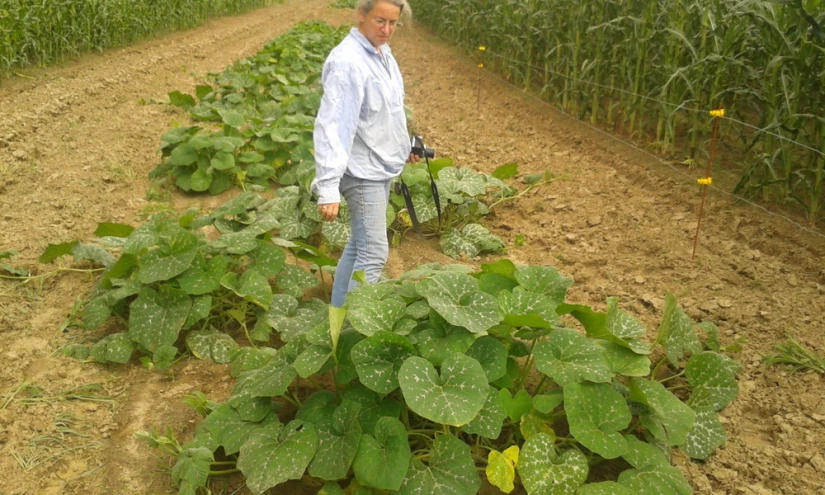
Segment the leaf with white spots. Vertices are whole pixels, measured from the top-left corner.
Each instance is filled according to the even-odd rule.
[[[695,354],[690,358],[685,368],[685,376],[693,389],[688,403],[693,409],[707,408],[720,411],[733,401],[738,395],[739,390],[736,375],[739,371],[739,364],[727,357],[717,353],[708,351]]]
[[[413,457],[405,479],[397,495],[475,495],[482,486],[468,445],[451,435],[439,435],[433,443],[427,465]]]
[[[222,446],[226,455],[231,455],[239,452],[251,433],[270,424],[279,422],[276,414],[267,414],[262,421],[257,422],[247,421],[242,418],[238,411],[227,403],[220,406],[211,412],[198,426],[196,433],[205,429],[211,434],[216,446]]]
[[[298,266],[286,264],[276,278],[276,285],[284,292],[298,298],[302,298],[305,294],[306,290],[316,287],[319,281],[314,276]]]
[[[439,374],[430,362],[423,358],[414,356],[407,359],[401,367],[398,377],[403,395],[410,409],[421,416],[441,424],[460,426],[465,425],[477,415],[486,401],[490,389],[483,369],[477,361],[467,356],[455,353],[444,360]]]
[[[409,466],[411,454],[407,431],[405,425],[395,418],[387,417],[381,417],[376,422],[373,434],[362,434],[356,456],[353,462],[353,470],[356,478],[361,485],[388,490],[398,490],[405,479]]]
[[[232,392],[232,396],[249,397],[275,397],[283,395],[297,374],[293,366],[288,363],[283,352],[278,352],[259,368],[243,371],[239,373],[237,382]]]
[[[264,276],[253,270],[248,270],[239,277],[236,273],[231,272],[224,275],[221,279],[221,285],[230,290],[240,297],[259,306],[264,309],[270,308],[273,298],[272,289]]]
[[[658,332],[656,343],[661,345],[665,348],[668,359],[673,366],[679,366],[679,362],[684,356],[685,352],[697,353],[701,351],[702,347],[695,330],[693,321],[677,304],[675,297],[671,294],[667,294],[661,323]]]
[[[175,223],[161,223],[156,233],[157,247],[139,255],[138,260],[139,265],[138,278],[142,283],[147,284],[170,279],[185,272],[191,265],[193,260],[197,254],[200,241],[196,235],[182,228]]]
[[[696,417],[693,427],[688,434],[684,443],[680,447],[687,455],[693,459],[699,459],[704,460],[711,456],[715,450],[727,441],[727,437],[724,426],[719,420],[718,413],[712,408],[696,409]]]
[[[191,295],[198,295],[207,294],[216,290],[220,287],[220,282],[221,278],[227,271],[229,267],[229,258],[223,255],[217,255],[206,261],[201,254],[193,261],[192,266],[177,279],[182,289]]]
[[[286,261],[286,254],[283,249],[263,240],[258,240],[256,249],[248,253],[253,262],[252,266],[249,269],[257,272],[265,277],[270,277],[278,275],[281,271]]]
[[[177,462],[171,472],[173,480],[177,485],[184,481],[196,487],[206,486],[211,463],[214,459],[213,452],[207,448],[201,447],[196,447],[183,450],[179,453]]]
[[[546,266],[518,266],[515,271],[514,276],[522,288],[527,291],[546,295],[553,302],[560,305],[565,299],[567,289],[572,285],[574,279],[560,275],[554,267]]]
[[[483,336],[476,339],[466,352],[467,355],[477,360],[483,367],[487,376],[488,381],[492,382],[502,377],[506,374],[506,366],[508,354],[508,349],[506,345],[497,338],[490,336]]]
[[[392,331],[395,324],[405,313],[406,307],[404,300],[393,292],[391,286],[384,284],[369,284],[360,286],[347,295],[347,318],[354,329],[368,337],[379,331]]]
[[[327,242],[332,245],[343,249],[346,245],[350,236],[350,228],[349,223],[337,217],[335,222],[323,222],[321,230],[322,235]]]
[[[387,394],[399,387],[398,372],[407,358],[417,355],[416,349],[406,337],[385,331],[379,331],[354,346],[351,352],[351,357],[361,382],[370,389],[381,394]]]
[[[591,335],[592,337],[605,339],[616,345],[622,346],[631,350],[638,354],[649,354],[651,350],[648,344],[637,339],[646,333],[646,329],[643,324],[633,317],[622,310],[618,306],[618,298],[614,297],[607,297],[607,311],[605,325],[606,335]]]
[[[580,486],[584,484],[589,470],[587,458],[579,450],[568,450],[559,455],[556,452],[553,439],[549,434],[540,433],[526,440],[521,450],[517,468],[523,484],[529,495],[574,495]]]
[[[471,259],[482,253],[495,253],[500,251],[505,247],[504,243],[487,229],[479,224],[472,223],[466,225],[460,229],[449,228],[443,233],[439,243],[444,253],[445,254],[455,259],[459,259],[463,257]]]
[[[211,311],[212,305],[212,297],[208,295],[194,297],[192,300],[192,306],[185,322],[183,326],[184,329],[188,329],[197,323],[208,317]]]
[[[309,474],[314,477],[326,480],[333,480],[345,478],[357,453],[362,432],[356,416],[348,414],[342,421],[327,420],[315,424],[318,438],[318,446],[317,451],[308,468]]]
[[[97,362],[104,363],[111,362],[124,364],[129,361],[134,350],[134,345],[131,339],[127,333],[115,333],[105,337],[92,346],[90,354]]]
[[[489,439],[495,440],[500,436],[504,421],[508,415],[502,405],[498,390],[491,386],[490,391],[484,404],[479,414],[462,428],[465,433],[476,434]]]
[[[230,352],[238,348],[238,344],[227,334],[213,330],[198,330],[189,332],[186,337],[186,344],[194,356],[200,359],[206,359],[211,360],[216,363],[223,364],[230,362]]]
[[[237,468],[246,476],[246,484],[253,493],[258,495],[271,488],[288,480],[301,478],[316,452],[318,444],[318,437],[314,427],[310,424],[295,420],[285,426],[279,423],[273,423],[253,433],[241,448],[237,464]]]
[[[642,377],[650,374],[651,361],[646,355],[641,355],[625,347],[601,340],[597,342],[600,346],[604,348],[604,354],[610,369],[613,373],[618,375]]]
[[[446,357],[453,353],[465,353],[475,341],[476,336],[465,329],[460,327],[452,327],[445,332],[440,329],[429,328],[412,335],[416,342],[416,347],[420,355],[428,360],[435,366],[440,366]]]
[[[314,345],[309,345],[303,349],[292,364],[301,378],[308,378],[322,369],[332,355],[332,351],[328,346]]]
[[[647,407],[639,416],[642,424],[651,432],[654,437],[670,445],[679,445],[684,443],[686,436],[691,429],[695,419],[694,411],[668,390],[660,382],[634,378],[629,382],[630,390],[629,400],[642,404]]]
[[[497,298],[500,310],[504,317],[504,322],[514,326],[536,326],[540,328],[552,328],[560,325],[560,320],[556,310],[557,304],[546,295],[527,291],[516,287],[512,292],[500,291]],[[533,325],[530,319],[524,317],[538,317],[537,324]]]
[[[417,291],[427,298],[430,306],[451,324],[464,327],[476,334],[484,334],[487,330],[501,321],[502,317],[498,309],[498,304],[495,297],[478,289],[478,281],[471,276],[452,272],[441,272],[424,281],[417,283]]]
[[[298,302],[293,296],[285,294],[276,294],[273,298],[273,302],[268,309],[266,317],[267,322],[279,335],[284,342],[289,342],[299,337],[319,324],[323,323],[328,317],[328,305],[317,299]]]
[[[549,340],[539,342],[534,349],[535,360],[537,369],[551,378],[562,387],[568,383],[585,381],[600,382],[609,382],[613,375],[604,356],[604,350],[599,346],[586,337],[573,330],[560,328],[553,331],[550,335]]]
[[[571,434],[585,447],[607,459],[613,459],[622,455],[627,449],[627,445],[620,431],[627,427],[631,420],[631,413],[624,398],[610,384],[594,383],[569,383],[564,386],[564,403]]]
[[[134,340],[150,352],[154,352],[161,346],[174,344],[188,316],[192,303],[190,298],[185,292],[163,284],[156,291],[148,287],[141,289],[137,298],[130,304],[129,327],[128,335]]]

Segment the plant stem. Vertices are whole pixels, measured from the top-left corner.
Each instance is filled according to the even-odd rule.
[[[683,376],[685,373],[684,369],[683,371],[677,374],[667,377],[666,377],[661,380],[658,381],[663,384],[666,382],[679,377]]]
[[[228,470],[212,471],[210,470],[208,474],[211,476],[223,475],[239,473],[242,472],[238,469],[226,469]]]

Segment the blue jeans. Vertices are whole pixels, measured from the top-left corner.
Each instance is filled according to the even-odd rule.
[[[345,174],[340,183],[339,190],[346,200],[350,217],[351,230],[349,239],[338,263],[332,288],[331,305],[340,307],[344,304],[347,292],[358,286],[358,282],[351,279],[355,271],[364,270],[367,282],[374,283],[378,281],[388,256],[389,248],[387,233],[386,214],[389,196],[390,181],[377,181],[356,178]]]

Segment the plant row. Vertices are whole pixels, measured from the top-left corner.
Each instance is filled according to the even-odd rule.
[[[825,121],[821,110],[825,105],[822,68],[825,64],[825,12],[819,0],[797,2],[694,0],[639,2],[575,2],[568,0],[412,0],[418,19],[445,37],[476,53],[477,46],[487,47],[483,62],[529,88],[538,88],[547,99],[578,116],[644,140],[667,155],[678,156],[690,163],[708,157],[711,132],[709,110],[724,107],[727,115],[748,125],[724,121],[720,133],[731,152],[729,161],[742,169],[737,191],[803,207],[811,224],[821,219],[825,208]]]
[[[122,46],[163,33],[197,26],[209,19],[236,14],[264,6],[280,0],[142,0],[135,1],[116,0],[5,0],[0,10],[0,64],[0,75],[9,74],[13,69],[35,65],[42,66],[85,53]]]
[[[170,176],[183,191],[219,194],[233,186],[264,192],[271,186],[295,196],[298,205],[289,221],[283,221],[280,237],[306,241],[319,234],[326,246],[342,248],[348,239],[348,214],[345,206],[335,223],[323,223],[314,208],[310,185],[316,172],[313,154],[313,128],[321,97],[320,75],[325,57],[349,30],[342,28],[333,28],[323,22],[313,21],[299,24],[267,45],[255,56],[238,61],[221,73],[209,75],[209,84],[198,86],[194,96],[177,91],[169,94],[171,103],[186,108],[193,119],[205,124],[173,128],[162,137],[162,162],[150,175],[154,178]],[[514,165],[502,166],[492,176],[457,167],[451,159],[443,158],[430,163],[408,164],[403,173],[418,220],[428,235],[444,234],[441,244],[447,254],[456,258],[463,256],[471,258],[483,252],[497,252],[505,246],[476,221],[489,212],[488,204],[514,195],[516,191],[501,180],[519,173]],[[399,190],[393,189],[387,212],[387,223],[394,233],[393,244],[397,244],[412,223],[404,198]],[[443,211],[440,219],[430,184],[430,172],[437,185]],[[550,177],[524,177],[530,188],[547,181]]]
[[[678,448],[693,459],[706,459],[727,439],[717,414],[736,397],[738,365],[721,353],[715,326],[705,323],[697,327],[669,295],[653,347],[644,341],[646,327],[619,308],[617,298],[608,298],[606,313],[563,301],[571,281],[550,267],[516,266],[504,259],[471,274],[465,266],[423,265],[395,280],[360,287],[349,295],[344,309],[313,305],[298,315],[294,299],[271,312],[269,320],[281,346],[237,349],[229,354],[236,385],[226,403],[212,403],[200,394],[188,399],[204,417],[191,440],[181,444],[173,433],[141,433],[152,445],[178,457],[171,474],[183,495],[205,490],[211,477],[241,472],[250,491],[258,495],[288,480],[314,478],[324,494],[402,494],[425,493],[473,495],[481,488],[481,470],[489,482],[508,494],[519,484],[530,494],[625,494],[686,495],[693,491],[679,470],[670,464],[670,450]],[[567,325],[579,321],[584,332]]]

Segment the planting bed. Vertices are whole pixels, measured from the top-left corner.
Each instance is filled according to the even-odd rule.
[[[482,74],[480,109],[477,100],[478,72],[474,61],[442,43],[419,25],[400,28],[392,45],[406,78],[408,103],[414,109],[416,129],[440,155],[453,157],[457,165],[489,173],[506,162],[517,162],[524,173],[550,172],[569,176],[497,208],[484,224],[510,247],[507,257],[517,264],[552,265],[575,281],[567,300],[604,310],[605,296],[619,296],[623,308],[654,330],[661,317],[665,294],[671,291],[691,318],[715,322],[724,345],[739,341],[743,350],[734,356],[742,366],[739,398],[720,414],[730,440],[702,465],[679,456],[675,459],[698,494],[825,494],[825,377],[765,366],[761,358],[789,336],[822,353],[825,346],[821,323],[825,314],[825,241],[759,211],[710,194],[695,261],[690,258],[700,190],[645,155],[612,141],[557,113],[490,74]],[[4,81],[0,93],[0,250],[19,250],[12,263],[43,273],[54,268],[35,263],[47,244],[91,237],[98,222],[142,223],[147,214],[170,205],[180,211],[192,205],[211,209],[225,202],[236,189],[214,198],[173,193],[165,203],[146,176],[159,163],[159,138],[174,122],[187,123],[188,115],[165,103],[168,91],[193,89],[202,73],[218,71],[303,20],[318,18],[336,25],[352,21],[352,11],[328,8],[328,0],[290,1],[280,5],[55,68],[31,72],[31,79]],[[86,273],[65,273],[25,284],[0,280],[0,354],[5,362],[0,377],[0,494],[47,494],[174,493],[167,462],[134,433],[171,425],[180,439],[189,437],[199,416],[181,400],[188,393],[201,390],[212,400],[225,400],[234,385],[226,366],[186,359],[164,372],[146,370],[136,359],[126,366],[85,364],[63,356],[58,349],[83,337],[83,330],[63,324],[72,317],[74,301],[92,286]],[[410,234],[391,253],[387,271],[391,277],[428,262],[454,262],[440,252],[437,240],[422,241]],[[281,493],[316,493],[319,487],[293,484]],[[477,264],[497,259],[484,257],[466,263]]]

